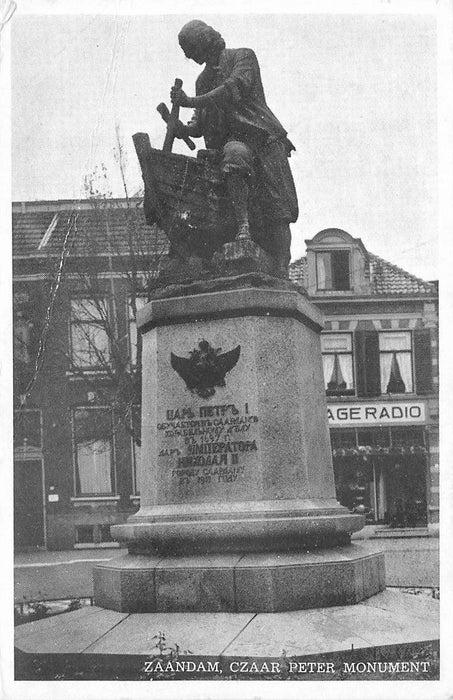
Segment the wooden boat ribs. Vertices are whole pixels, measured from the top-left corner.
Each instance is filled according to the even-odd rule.
[[[179,154],[165,152],[152,148],[147,134],[140,133],[133,136],[134,143],[141,168],[145,187],[144,208],[146,221],[150,225],[157,223],[163,230],[176,249],[183,242],[204,258],[210,258],[215,250],[224,243],[234,239],[237,227],[234,213],[226,192],[219,168],[216,164],[204,158],[195,158]]]

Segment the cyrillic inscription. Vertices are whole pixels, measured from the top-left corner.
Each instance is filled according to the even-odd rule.
[[[231,404],[205,405],[197,408],[189,407],[168,408],[165,412],[165,420],[157,424],[157,428],[161,437],[161,448],[158,454],[159,458],[164,459],[169,468],[169,477],[177,480],[181,485],[194,483],[202,487],[215,481],[219,483],[234,483],[244,475],[247,461],[246,456],[258,451],[256,425],[259,421],[258,416],[249,413],[249,406],[246,402],[242,407]]]

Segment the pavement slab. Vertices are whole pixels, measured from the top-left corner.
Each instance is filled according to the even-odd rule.
[[[96,654],[149,654],[156,649],[156,636],[160,633],[165,634],[165,644],[173,649],[177,643],[181,653],[188,652],[195,655],[220,655],[226,646],[243,631],[253,617],[254,613],[139,613],[129,615],[123,622],[85,650],[85,653]]]
[[[350,649],[352,645],[356,647],[368,646],[367,642],[352,630],[323,615],[320,609],[311,610],[295,611],[276,613],[263,613],[256,616],[247,627],[224,651],[224,655],[231,656],[271,656],[278,657],[285,653],[289,655],[304,655],[329,652]]]
[[[324,609],[322,614],[350,630],[354,629],[369,644],[373,646],[387,645],[404,643],[437,639],[439,635],[439,625],[438,616],[429,618],[425,616],[424,620],[421,615],[409,615],[405,609],[388,610],[373,606],[360,603],[354,606],[345,606]]]
[[[15,634],[15,643],[23,652],[56,653],[81,653],[90,645],[117,625],[125,618],[127,614],[95,607],[87,607],[79,610],[36,621],[17,627]]]
[[[415,617],[424,620],[433,618],[438,620],[439,612],[439,600],[423,595],[408,594],[404,595],[400,591],[387,589],[360,603],[363,605],[380,608],[401,615],[407,614],[411,617]],[[414,605],[414,598],[417,600]]]

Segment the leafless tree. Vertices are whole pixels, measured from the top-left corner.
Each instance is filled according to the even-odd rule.
[[[140,446],[140,425],[137,408],[141,402],[141,341],[138,333],[136,347],[133,338],[138,308],[148,299],[150,290],[155,283],[159,261],[166,252],[165,238],[157,228],[145,226],[140,197],[130,196],[126,181],[125,154],[118,126],[115,155],[125,196],[120,199],[113,199],[106,167],[102,165],[85,178],[85,200],[82,206],[75,206],[52,236],[48,249],[46,278],[43,282],[47,299],[45,314],[33,321],[27,319],[22,304],[15,307],[15,367],[18,378],[15,389],[20,395],[20,406],[25,406],[44,367],[57,364],[63,359],[68,372],[84,381],[93,405],[113,407],[114,430],[121,425]]]

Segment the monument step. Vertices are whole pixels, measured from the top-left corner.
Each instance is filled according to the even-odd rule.
[[[102,607],[123,612],[272,612],[357,603],[385,589],[385,574],[384,553],[378,552],[373,553],[358,543],[346,546],[302,552],[216,554],[195,556],[161,557],[150,555],[128,554],[95,567],[93,571],[95,604]]]

